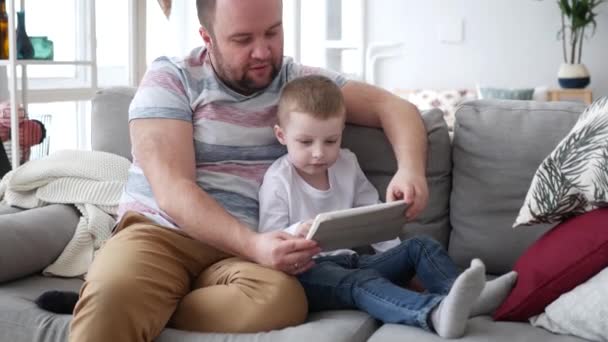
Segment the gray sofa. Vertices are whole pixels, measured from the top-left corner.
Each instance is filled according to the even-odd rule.
[[[511,225],[521,205],[536,167],[568,131],[584,108],[579,104],[559,102],[545,103],[518,101],[476,101],[463,105],[457,112],[454,138],[451,143],[441,111],[430,111],[423,114],[429,137],[428,177],[430,189],[430,204],[417,221],[407,226],[403,235],[429,234],[445,245],[458,264],[465,265],[475,256],[483,259],[491,276],[508,272],[519,255],[549,227],[536,227],[513,230]],[[66,341],[71,315],[55,315],[37,308],[33,301],[42,292],[49,289],[78,290],[82,280],[41,277],[39,272],[57,257],[72,236],[78,217],[75,210],[66,205],[54,205],[25,211],[8,207],[2,207],[0,218],[0,342],[37,341]],[[417,328],[395,325],[381,325],[365,313],[354,311],[329,311],[311,314],[306,324],[281,330],[255,334],[205,334],[165,329],[156,341],[316,341],[440,341],[439,337]],[[92,145],[94,149],[107,151],[130,157],[127,122],[127,108],[135,90],[127,88],[113,88],[99,92],[92,102]],[[345,131],[344,144],[357,154],[363,169],[382,194],[396,167],[390,146],[380,130],[351,126]],[[483,315],[470,320],[464,341],[582,341],[576,338],[555,335],[526,323],[496,322]]]

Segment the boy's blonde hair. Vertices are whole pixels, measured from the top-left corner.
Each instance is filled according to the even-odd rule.
[[[332,80],[326,77],[317,75],[311,75],[295,79],[286,84],[283,88],[280,97],[277,110],[279,125],[285,124],[291,112],[300,112],[309,114],[318,119],[324,120],[330,118],[337,117],[345,115],[345,105],[341,90]]]

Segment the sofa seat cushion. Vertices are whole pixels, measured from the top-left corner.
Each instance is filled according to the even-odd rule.
[[[300,342],[323,341],[330,342],[334,341],[338,342],[365,341],[371,336],[378,327],[376,320],[361,311],[325,311],[311,314],[307,322],[299,326],[269,332],[252,334],[205,334],[180,331],[173,329],[165,329],[156,342],[197,342],[201,341],[218,342],[247,342],[251,341],[260,342],[278,342],[289,341]]]
[[[535,172],[542,161],[571,129],[585,108],[583,104],[564,102],[543,102],[496,100],[480,100],[463,104],[457,112],[452,154],[453,165],[452,176],[452,189],[450,203],[450,219],[452,227],[448,252],[460,266],[467,266],[472,258],[482,258],[489,273],[501,274],[511,270],[514,263],[527,247],[551,227],[545,225],[523,229],[513,229],[512,225],[521,207]]]
[[[458,339],[459,342],[488,342],[486,341],[498,342],[580,342],[585,340],[569,336],[558,335],[553,334],[544,329],[536,328],[527,323],[505,322],[495,322],[488,316],[481,316],[471,319],[468,323],[465,334],[462,338]],[[445,342],[446,340],[433,333],[431,333],[419,328],[401,325],[391,324],[386,324],[379,328],[368,341],[371,342],[401,342],[405,341],[428,342]]]
[[[23,342],[27,341],[38,342],[47,341],[51,342],[67,341],[70,319],[71,315],[57,315],[38,308],[34,301],[40,294],[47,290],[77,291],[82,283],[80,279],[47,278],[40,276],[34,276],[16,281],[0,285],[0,341],[6,341]]]
[[[62,342],[67,341],[69,326],[72,316],[54,314],[38,308],[34,302],[35,298],[45,291],[50,290],[78,291],[83,281],[76,279],[50,278],[39,276],[32,276],[20,280],[0,285],[0,341],[25,342]],[[167,328],[161,334],[155,341],[160,342],[230,341],[239,342],[254,341],[258,342],[289,341],[316,342],[329,341],[366,341],[378,327],[376,320],[361,311],[326,311],[318,313],[311,314],[306,323],[299,326],[268,332],[252,334],[223,334],[213,333],[207,334],[183,331]]]

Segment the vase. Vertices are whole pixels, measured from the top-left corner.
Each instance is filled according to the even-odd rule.
[[[17,38],[17,59],[29,59],[33,58],[34,54],[34,50],[30,39],[26,32],[25,23],[25,14],[22,10],[17,13],[17,30],[16,34]]]
[[[590,82],[590,76],[588,71],[584,64],[576,64],[562,63],[559,69],[558,75],[558,79],[559,85],[563,88],[585,88]]]
[[[53,54],[54,56],[53,47],[54,43],[45,36],[31,36],[29,37],[33,47],[34,53],[33,59],[42,60],[53,60]]]
[[[6,0],[0,0],[0,59],[9,59],[9,51],[8,30],[8,15],[6,11]]]

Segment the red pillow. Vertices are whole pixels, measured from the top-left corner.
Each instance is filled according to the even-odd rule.
[[[545,234],[527,249],[514,265],[514,270],[518,272],[517,282],[510,294],[494,314],[494,320],[527,321],[529,317],[542,313],[547,306],[562,294],[571,290],[608,266],[608,208],[602,208],[584,214],[566,221],[560,224]]]

